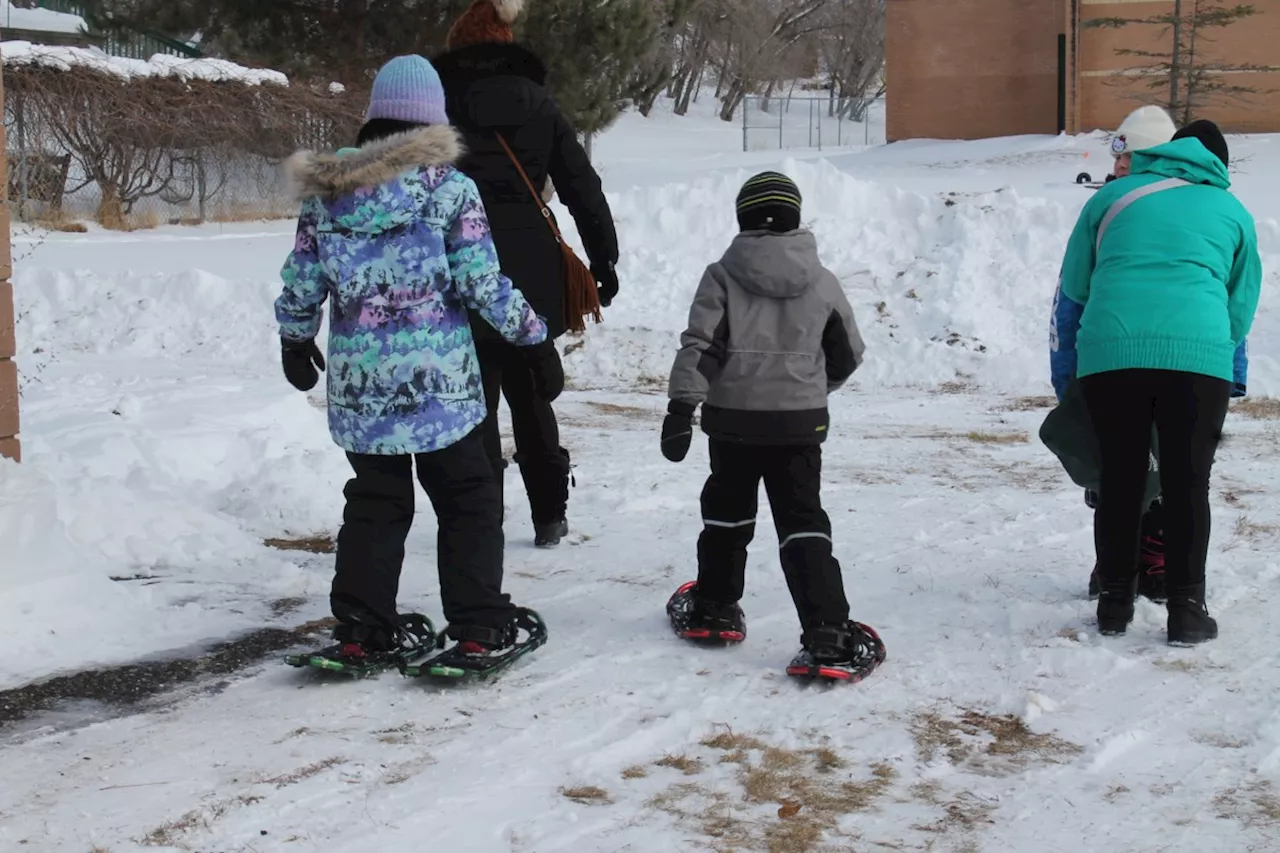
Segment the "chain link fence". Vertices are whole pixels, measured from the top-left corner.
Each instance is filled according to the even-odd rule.
[[[885,139],[883,99],[875,100],[865,108],[860,119],[854,119],[852,110],[826,97],[777,97],[747,96],[741,105],[742,119],[743,151],[790,150],[864,147],[883,143]]]

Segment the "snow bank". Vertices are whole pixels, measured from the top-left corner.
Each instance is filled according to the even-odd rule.
[[[53,33],[77,34],[88,30],[83,18],[74,14],[63,13],[41,8],[17,8],[8,0],[0,0],[0,28],[26,30]]]
[[[108,636],[133,617],[140,620],[161,618],[148,612],[147,601],[135,597],[109,579],[110,567],[104,556],[73,542],[62,518],[56,484],[36,467],[0,460],[0,542],[4,542],[4,558],[0,562],[0,594],[4,617],[0,622],[0,643],[13,652],[0,658],[0,688],[31,675],[33,661],[42,661],[37,670],[57,668],[63,661],[78,662],[84,654],[77,638]]]
[[[206,58],[188,59],[158,53],[147,61],[106,55],[101,50],[75,47],[37,45],[24,41],[7,41],[0,44],[0,53],[6,67],[37,66],[66,71],[76,67],[85,67],[126,80],[143,77],[171,77],[183,80],[202,80],[214,82],[238,82],[251,86],[267,84],[287,86],[289,82],[285,75],[277,71],[249,68],[224,60]]]
[[[1047,320],[1062,249],[1079,210],[1040,198],[1025,198],[1011,190],[964,196],[941,194],[928,196],[854,178],[824,162],[813,164],[790,160],[783,165],[804,193],[806,225],[816,232],[823,261],[844,283],[869,347],[868,361],[857,377],[861,387],[930,386],[959,381],[1004,390],[1038,390],[1047,380]],[[567,363],[576,384],[608,385],[620,382],[663,382],[704,266],[716,259],[737,233],[733,201],[749,171],[723,173],[691,183],[638,188],[610,198],[624,248],[619,270],[623,291],[603,326],[591,328],[584,345],[570,353]],[[572,217],[561,207],[556,216],[572,230]]]

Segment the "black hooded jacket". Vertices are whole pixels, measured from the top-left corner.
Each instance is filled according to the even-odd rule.
[[[497,139],[499,131],[512,148],[535,188],[541,192],[549,176],[559,197],[572,214],[588,256],[585,260],[595,269],[617,263],[619,251],[616,231],[601,183],[573,129],[545,87],[546,66],[528,49],[516,44],[483,44],[450,51],[432,60],[444,85],[449,120],[464,133],[466,152],[457,167],[476,182],[485,206],[504,273],[514,282],[545,321],[552,337],[565,332],[564,264],[554,236],[529,191]],[[482,328],[476,336],[486,337]]]

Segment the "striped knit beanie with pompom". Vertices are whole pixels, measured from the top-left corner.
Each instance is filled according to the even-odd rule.
[[[764,172],[748,180],[739,192],[736,203],[737,218],[742,231],[769,230],[777,232],[786,232],[798,229],[801,223],[801,193],[794,181],[779,172]]]
[[[445,48],[451,50],[487,43],[508,44],[515,42],[512,25],[524,6],[524,0],[475,0],[465,13],[454,24],[447,36]]]

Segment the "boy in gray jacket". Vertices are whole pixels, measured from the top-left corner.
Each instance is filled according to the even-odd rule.
[[[748,180],[736,200],[740,232],[720,261],[709,266],[697,291],[670,377],[668,414],[663,425],[662,452],[671,462],[683,461],[691,445],[693,412],[702,404],[701,427],[710,439],[711,474],[700,497],[704,526],[698,542],[698,579],[679,588],[667,607],[676,633],[690,640],[739,642],[745,639],[745,619],[738,603],[743,596],[747,548],[754,536],[760,481],[764,481],[780,543],[780,561],[801,622],[803,650],[788,669],[789,674],[858,680],[882,661],[885,651],[874,631],[850,620],[839,563],[832,553],[832,527],[820,499],[821,445],[828,432],[827,394],[843,385],[861,364],[865,348],[848,301],[837,278],[820,264],[814,235],[801,228],[801,196],[796,184],[782,174],[767,172]]]

